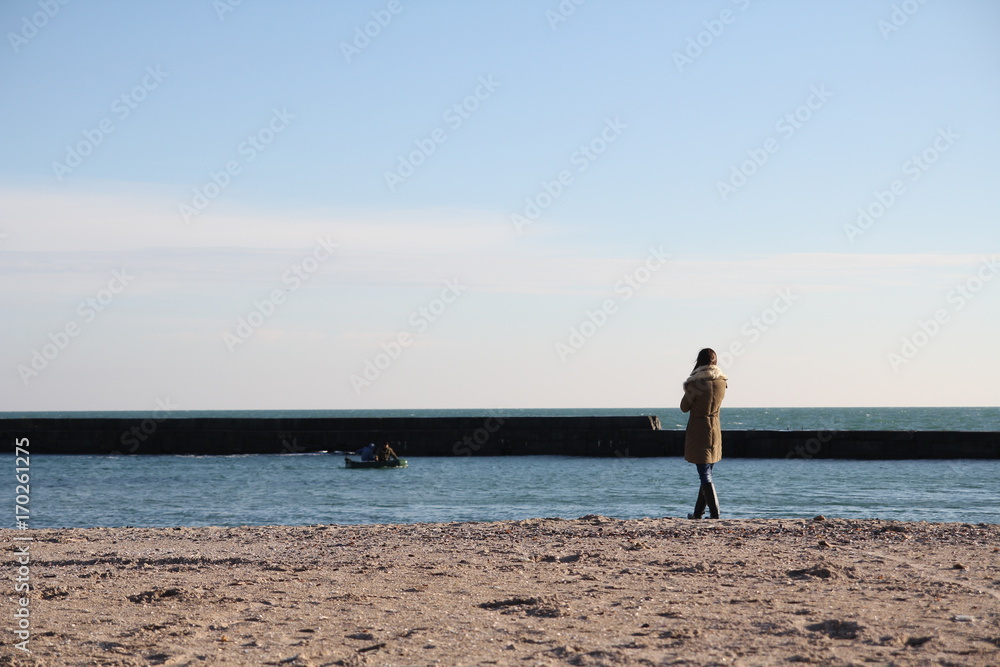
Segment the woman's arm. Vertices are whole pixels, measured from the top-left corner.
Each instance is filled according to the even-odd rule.
[[[685,382],[684,388],[684,392],[685,392],[680,404],[680,410],[685,413],[689,412],[692,406],[692,402],[689,396],[688,390],[688,386]]]

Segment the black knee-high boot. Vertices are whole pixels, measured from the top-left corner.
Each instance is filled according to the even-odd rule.
[[[688,514],[688,519],[699,519],[703,518],[703,514],[706,506],[706,500],[704,492],[704,485],[699,489],[699,493],[696,502],[694,512]]]
[[[704,497],[710,513],[710,518],[715,519],[720,519],[720,513],[717,494],[713,483],[703,483],[701,487],[701,495]]]

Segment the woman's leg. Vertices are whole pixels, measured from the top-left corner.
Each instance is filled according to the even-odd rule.
[[[721,516],[718,505],[718,500],[712,477],[713,464],[696,464],[701,482],[699,502],[703,499],[707,505],[710,512],[710,518],[717,519]]]
[[[710,464],[696,464],[697,471],[702,484],[713,484],[712,471],[714,464],[708,463]]]
[[[701,482],[694,512],[688,515],[688,519],[701,519],[705,509],[707,501],[704,491],[707,477],[709,485],[712,479],[711,474],[713,464],[696,464],[696,468]]]

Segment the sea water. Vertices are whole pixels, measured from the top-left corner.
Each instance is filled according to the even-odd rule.
[[[591,513],[622,519],[687,515],[694,503],[699,482],[694,467],[678,457],[648,458],[604,458],[544,456],[410,458],[407,469],[347,469],[342,456],[323,454],[223,456],[31,456],[31,527],[296,525],[484,521],[546,517],[574,518]],[[811,517],[820,514],[833,517],[1000,523],[1000,502],[997,498],[1000,460],[866,461],[781,459],[723,459],[714,470],[723,516],[731,518]]]
[[[347,469],[340,454],[297,454],[222,456],[79,456],[35,454],[30,463],[30,527],[304,525],[479,521],[600,514],[620,519],[687,515],[693,506],[699,483],[693,466],[678,458],[601,458],[546,456],[475,457],[411,457],[406,469]],[[723,516],[732,518],[811,517],[820,513],[831,517],[1000,523],[1000,460],[863,461],[807,459],[725,459],[716,466],[715,475]],[[1000,408],[764,409],[723,409],[724,429],[819,430],[955,430],[1000,431]],[[207,412],[189,416],[396,416],[658,414],[664,428],[683,428],[684,417],[679,411],[662,410],[354,411]],[[140,416],[144,413],[87,413],[91,416]],[[10,467],[13,479],[14,456],[0,457]],[[60,413],[79,418],[82,413]]]
[[[723,429],[737,430],[800,430],[805,431],[838,430],[1000,431],[1000,407],[840,408],[726,408],[720,412]],[[606,416],[654,415],[659,417],[662,429],[684,429],[688,417],[677,408],[659,407],[645,408],[540,409],[358,410],[269,410],[173,411],[168,416],[180,418],[222,417],[233,418],[321,418],[372,417],[435,417],[490,416],[505,417],[530,416]],[[113,418],[141,420],[149,416],[160,417],[164,415],[137,411],[85,411],[81,412],[0,412],[0,419],[27,418]]]

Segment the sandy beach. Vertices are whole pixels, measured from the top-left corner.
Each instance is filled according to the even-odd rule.
[[[8,556],[0,665],[562,665],[765,665],[799,663],[826,665],[1000,665],[1000,526],[819,519],[689,521],[669,518],[621,521],[594,515],[573,520],[551,519],[500,522],[402,525],[135,529],[2,530]],[[25,535],[30,541],[30,654],[17,648],[14,579]]]

